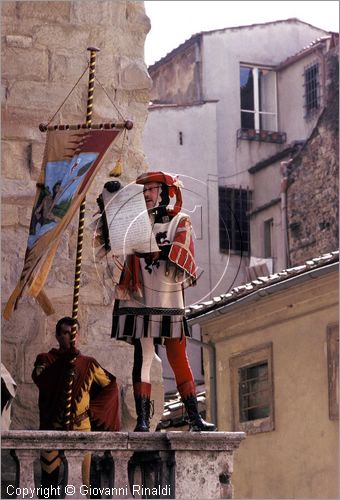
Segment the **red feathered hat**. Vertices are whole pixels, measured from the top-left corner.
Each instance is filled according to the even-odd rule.
[[[176,201],[173,209],[168,209],[169,215],[175,215],[181,211],[182,205],[182,200],[181,189],[180,189],[183,185],[176,175],[165,172],[158,171],[156,172],[148,172],[144,173],[137,177],[136,183],[144,185],[148,183],[154,182],[158,182],[167,185],[169,189],[169,198],[176,196]]]

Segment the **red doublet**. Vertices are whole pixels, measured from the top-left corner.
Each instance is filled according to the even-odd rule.
[[[190,276],[193,281],[195,281],[197,277],[194,253],[194,245],[191,231],[192,229],[190,218],[184,216],[180,220],[177,227],[174,239],[171,246],[168,258],[174,264],[182,269]]]
[[[76,416],[78,406],[85,392],[89,392],[90,402],[88,410],[92,430],[111,431],[118,431],[120,427],[119,416],[119,396],[115,377],[101,367],[94,358],[82,355],[79,351],[76,351],[73,371],[74,375],[72,390],[72,399],[71,408],[72,414]],[[39,354],[36,359],[35,368],[32,374],[33,380],[39,389],[40,430],[52,430],[61,427],[65,408],[65,391],[70,365],[70,360],[74,355],[70,356],[70,352],[62,353],[57,349],[53,349],[47,353]],[[99,370],[107,375],[107,382],[105,386],[101,386],[94,382],[93,375]],[[39,375],[35,371],[37,367],[44,367]]]

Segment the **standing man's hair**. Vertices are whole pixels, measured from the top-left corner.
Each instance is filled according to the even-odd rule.
[[[167,216],[167,207],[170,203],[169,190],[167,185],[163,183],[161,183],[160,190],[160,201],[159,205],[155,208],[155,213],[156,217],[155,222],[162,222],[162,218],[166,216]]]
[[[80,329],[80,325],[78,321],[79,320],[69,317],[63,317],[57,322],[56,327],[56,334],[58,337],[61,333],[61,329],[62,325],[73,326],[76,324]]]

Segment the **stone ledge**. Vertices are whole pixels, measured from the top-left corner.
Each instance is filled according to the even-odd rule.
[[[136,451],[161,450],[189,450],[222,451],[232,451],[238,448],[241,442],[247,435],[243,432],[201,432],[197,433],[182,431],[160,432],[141,433],[133,432],[102,432],[50,431],[25,431],[9,431],[1,433],[1,448],[6,449],[49,449],[53,448],[67,450],[72,449],[91,450],[124,449]]]
[[[35,488],[34,462],[39,455],[39,450],[59,449],[64,451],[69,469],[68,485],[73,489],[67,492],[67,498],[77,498],[83,483],[81,475],[81,464],[84,454],[89,451],[102,452],[110,452],[114,465],[114,483],[115,493],[112,498],[135,498],[135,487],[143,488],[147,471],[153,470],[149,491],[163,493],[166,489],[166,498],[190,499],[226,499],[234,497],[231,479],[233,471],[233,453],[245,437],[245,433],[217,432],[192,433],[179,431],[142,433],[126,432],[23,431],[2,432],[2,449],[14,449],[19,462],[19,478],[18,485],[22,488]]]

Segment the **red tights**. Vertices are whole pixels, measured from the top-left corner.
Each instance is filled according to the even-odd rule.
[[[169,363],[175,375],[176,383],[177,387],[181,386],[184,382],[194,381],[194,379],[187,355],[186,348],[186,341],[185,337],[181,339],[174,338],[172,339],[166,339],[165,344],[167,356]]]
[[[194,378],[192,372],[187,355],[186,348],[186,340],[184,336],[182,339],[170,338],[165,340],[165,344],[168,361],[174,373],[177,386],[178,387],[187,382],[194,382]],[[133,383],[137,383],[141,382],[148,383],[150,382],[150,372],[154,351],[153,338],[144,338],[135,341],[133,376]]]

